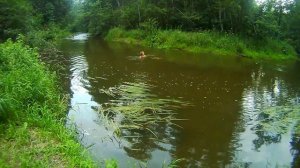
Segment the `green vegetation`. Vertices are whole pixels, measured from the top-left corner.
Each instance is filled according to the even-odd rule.
[[[67,131],[65,127],[65,113],[67,109],[67,101],[60,91],[57,83],[58,73],[62,68],[57,63],[54,68],[47,64],[61,55],[56,46],[62,38],[68,35],[70,30],[75,31],[87,31],[96,36],[100,35],[109,40],[118,41],[165,49],[177,49],[195,52],[208,52],[225,55],[235,55],[263,59],[295,59],[296,52],[300,53],[300,0],[267,0],[260,4],[253,0],[158,0],[154,1],[146,0],[87,0],[83,1],[61,0],[0,0],[0,132],[0,167],[95,167],[88,155],[75,139],[74,133]],[[157,99],[149,93],[149,86],[142,83],[135,84],[129,83],[121,86],[101,91],[112,98],[100,111],[103,116],[109,119],[122,116],[123,123],[109,122],[111,126],[115,127],[115,133],[120,134],[121,129],[145,129],[152,132],[150,127],[158,122],[166,122],[170,124],[174,119],[172,111],[165,110],[175,103],[185,103],[172,100],[162,99]],[[260,126],[263,130],[275,129],[279,132],[284,132],[285,124],[289,125],[293,119],[299,121],[298,110],[289,113],[285,106],[280,111],[272,109],[262,112],[266,119]],[[117,167],[117,163],[114,159],[106,162],[107,167]],[[295,134],[299,134],[300,127],[295,127]]]
[[[265,59],[289,59],[296,58],[295,56],[296,54],[293,48],[287,42],[269,39],[267,39],[258,42],[254,40],[250,39],[245,39],[232,34],[226,33],[222,33],[210,31],[194,32],[184,32],[180,30],[159,30],[151,31],[151,33],[146,29],[125,30],[121,28],[114,28],[109,31],[106,37],[107,40],[112,41],[117,41],[141,45],[158,48],[167,49],[176,49],[185,50],[197,53],[209,53],[225,55],[239,55],[239,56],[256,58]]]
[[[9,41],[0,45],[0,76],[1,80],[0,87],[0,127],[1,131],[0,146],[0,167],[57,167],[61,166],[72,167],[92,167],[94,164],[80,145],[76,141],[73,133],[67,131],[64,125],[65,112],[67,108],[67,104],[66,100],[58,91],[58,87],[55,82],[55,75],[50,73],[38,60],[38,53],[33,49],[27,46],[20,40],[15,43]]]
[[[114,40],[121,41],[139,43],[149,46],[161,48],[174,48],[185,49],[191,51],[211,52],[225,54],[237,54],[258,58],[285,59],[294,58],[296,55],[295,49],[300,52],[299,38],[300,14],[299,10],[300,4],[298,0],[291,1],[285,0],[281,1],[273,0],[268,0],[259,2],[254,0],[196,0],[159,0],[155,1],[139,0],[130,0],[126,1],[118,0],[114,1],[110,0],[86,0],[83,2],[74,4],[79,14],[76,20],[80,27],[76,26],[77,30],[87,31],[94,35],[106,36],[110,29],[113,29],[109,34],[107,39],[114,37]],[[153,33],[152,28],[159,30]],[[123,29],[117,29],[114,27],[120,27]],[[120,33],[115,36],[114,33]],[[118,35],[122,35],[119,39]]]
[[[107,126],[112,128],[114,132],[117,136],[123,136],[120,134],[126,130],[139,130],[148,131],[156,137],[155,133],[151,129],[155,125],[162,122],[176,125],[171,121],[177,120],[174,115],[173,109],[180,105],[181,106],[185,106],[189,104],[177,100],[165,99],[159,99],[154,95],[150,93],[151,86],[147,84],[139,82],[140,83],[129,83],[127,82],[122,85],[117,87],[113,87],[106,89],[101,89],[99,92],[111,98],[108,102],[103,104],[99,111],[102,116],[102,118],[109,122]]]
[[[75,133],[65,128],[65,119],[67,108],[68,100],[60,91],[57,73],[62,67],[57,64],[57,68],[44,63],[51,62],[53,58],[60,56],[59,52],[56,48],[56,44],[64,37],[69,34],[65,27],[69,16],[68,12],[70,8],[70,1],[66,0],[62,1],[30,0],[4,0],[0,2],[0,42],[3,42],[10,38],[7,42],[0,44],[0,144],[0,167],[97,167],[86,150],[77,142]],[[54,70],[50,73],[49,69]]]
[[[266,144],[275,143],[279,142],[282,136],[283,135],[289,133],[289,129],[293,128],[291,132],[293,136],[292,141],[299,141],[300,129],[299,130],[300,114],[300,110],[299,105],[295,105],[291,104],[292,105],[281,106],[267,107],[263,108],[259,114],[258,115],[258,123],[251,129],[255,130],[255,135],[256,133],[257,137],[253,142],[255,149],[260,149],[262,145]],[[293,146],[293,148],[300,149],[298,148]],[[294,142],[290,143],[293,144]]]
[[[300,135],[299,125],[300,119],[300,109],[299,105],[291,105],[289,106],[280,106],[270,107],[262,110],[262,111],[259,115],[261,116],[261,120],[258,121],[260,122],[258,126],[257,127],[257,131],[261,132],[265,132],[274,135],[287,133],[288,128],[293,127],[294,127],[294,134]]]
[[[53,30],[54,25],[60,29],[63,28],[64,30],[68,22],[66,21],[71,16],[68,14],[71,7],[71,0],[56,0],[52,1],[42,0],[2,0],[0,3],[0,23],[1,21],[0,30],[0,42],[10,38],[16,39],[20,33],[26,36],[40,30],[44,31],[49,29],[52,33],[56,33]],[[44,39],[48,41],[48,38]]]
[[[110,160],[106,160],[105,163],[105,167],[108,168],[117,168],[118,166],[118,162],[116,160],[112,159]]]

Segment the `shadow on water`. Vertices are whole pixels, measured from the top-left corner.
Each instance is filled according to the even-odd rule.
[[[290,165],[296,167],[299,163],[299,134],[297,124],[299,125],[299,65],[291,63],[280,64],[274,63],[257,63],[252,60],[229,57],[224,58],[210,55],[195,55],[180,51],[164,51],[116,43],[108,43],[92,38],[85,41],[67,40],[63,45],[65,55],[70,57],[71,65],[71,109],[68,114],[69,124],[73,124],[79,131],[79,138],[84,146],[88,148],[99,163],[108,158],[116,158],[122,167],[145,164],[149,167],[161,167],[164,162],[169,163],[175,159],[184,158],[180,163],[180,167],[222,167],[227,166],[258,167]],[[125,112],[134,112],[129,107],[141,112],[153,120],[139,120],[133,116],[126,118]],[[163,117],[153,113],[154,109],[161,113],[171,113],[172,117],[185,120],[173,120],[169,122],[159,120],[153,117]],[[148,56],[143,59],[139,59],[138,54],[140,50],[144,50]],[[153,111],[146,112],[145,106]],[[115,92],[126,88],[122,92]]]

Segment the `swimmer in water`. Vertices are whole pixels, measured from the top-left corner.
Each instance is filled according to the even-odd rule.
[[[140,58],[142,58],[146,57],[145,53],[143,52],[145,51],[140,51]]]

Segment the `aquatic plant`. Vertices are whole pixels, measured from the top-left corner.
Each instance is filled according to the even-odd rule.
[[[98,109],[103,118],[105,118],[110,121],[109,124],[113,128],[116,135],[121,135],[121,130],[136,129],[140,129],[149,131],[156,136],[154,132],[150,129],[155,125],[157,125],[162,122],[171,124],[176,125],[173,121],[180,119],[176,119],[174,109],[181,105],[190,105],[184,102],[172,99],[161,99],[157,98],[154,94],[151,94],[150,85],[142,82],[136,83],[132,83],[126,82],[121,85],[116,87],[112,87],[107,89],[100,89],[99,92],[107,96],[111,97],[110,101],[105,103]]]
[[[163,164],[163,166],[161,167],[166,168],[179,168],[180,166],[178,164],[186,159],[175,159],[173,160],[168,164]]]
[[[287,133],[291,131],[295,138],[300,138],[299,126],[300,120],[300,106],[298,105],[287,105],[285,106],[279,106],[267,107],[261,110],[257,117],[257,124],[252,128],[255,132],[257,136],[257,138],[253,141],[255,148],[255,149],[259,149],[263,144],[277,143],[281,141],[281,139],[282,135]]]
[[[281,106],[269,107],[262,110],[258,117],[259,123],[257,126],[257,131],[261,131],[270,133],[275,134],[283,134],[287,132],[290,127],[295,126],[297,127],[296,123],[300,121],[300,106],[298,105],[292,105],[288,106]]]
[[[118,168],[118,164],[117,160],[113,159],[108,159],[110,160],[106,160],[105,163],[105,167],[108,168]]]

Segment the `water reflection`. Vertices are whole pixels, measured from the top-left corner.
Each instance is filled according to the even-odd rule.
[[[111,158],[117,158],[123,167],[131,167],[137,162],[145,163],[150,167],[161,167],[163,162],[169,162],[173,159],[184,158],[179,167],[261,167],[281,165],[294,166],[299,165],[299,134],[296,130],[298,121],[295,117],[299,115],[299,91],[300,79],[297,66],[257,63],[247,59],[213,57],[209,55],[195,56],[182,52],[164,51],[126,45],[118,43],[106,43],[97,39],[90,39],[85,42],[68,41],[64,44],[66,55],[71,56],[71,85],[72,95],[71,102],[72,108],[69,113],[69,117],[79,131],[82,142],[92,153],[96,160]],[[98,111],[103,105],[115,99],[98,91],[125,86],[129,83],[136,84],[143,84],[150,86],[144,96],[151,95],[152,98],[178,100],[186,102],[194,106],[177,106],[171,111],[177,113],[176,118],[183,118],[188,120],[175,122],[180,128],[166,122],[150,125],[150,131],[138,129],[121,129],[120,137],[116,135],[112,124],[101,116]],[[145,58],[145,60],[135,59],[140,49],[160,59]],[[110,120],[122,122],[124,116],[114,115]]]
[[[244,162],[250,163],[251,167],[256,167],[261,165],[274,167],[275,166],[289,166],[294,154],[290,152],[291,147],[290,143],[294,126],[299,122],[300,108],[297,95],[300,91],[295,91],[286,81],[284,74],[278,74],[274,76],[274,72],[269,71],[260,66],[257,70],[252,72],[251,76],[252,80],[252,84],[244,90],[243,95],[242,104],[243,118],[245,127],[245,131],[240,134],[240,146],[239,148],[240,152],[237,152],[236,157]]]
[[[230,144],[234,136],[233,131],[238,118],[238,113],[240,106],[238,102],[241,98],[244,82],[250,80],[249,75],[251,71],[247,70],[239,71],[240,69],[229,69],[225,72],[222,66],[216,65],[211,65],[215,68],[200,65],[200,67],[188,64],[179,64],[164,60],[148,59],[141,61],[127,58],[135,53],[137,49],[126,46],[122,48],[116,46],[97,41],[92,41],[88,44],[86,54],[90,55],[87,58],[90,66],[89,76],[96,76],[107,77],[111,80],[104,80],[98,83],[91,81],[92,85],[91,92],[97,102],[105,102],[109,99],[99,95],[98,88],[107,88],[113,86],[117,86],[124,81],[129,82],[134,82],[138,79],[149,84],[155,86],[150,90],[161,98],[173,98],[187,100],[196,106],[188,107],[182,107],[176,111],[178,114],[177,118],[185,118],[190,120],[176,123],[184,128],[180,129],[174,128],[160,124],[158,128],[153,128],[154,132],[159,134],[157,139],[153,139],[153,135],[148,132],[126,132],[130,136],[136,136],[142,134],[143,137],[127,139],[134,144],[124,148],[128,155],[139,160],[149,160],[160,165],[163,161],[152,158],[159,156],[158,152],[165,153],[174,157],[172,158],[183,158],[187,159],[182,163],[183,168],[187,166],[193,167],[201,165],[206,166],[213,166],[230,164],[235,146]],[[164,54],[159,51],[151,51],[153,55],[160,56]],[[233,63],[239,65],[238,61]],[[100,45],[101,49],[97,49]],[[160,146],[161,141],[164,141]]]

